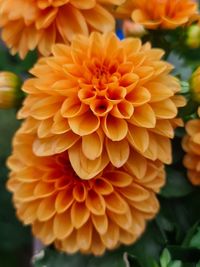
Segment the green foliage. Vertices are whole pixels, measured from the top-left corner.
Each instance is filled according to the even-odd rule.
[[[16,130],[18,128],[19,122],[16,121],[15,116],[15,110],[8,110],[6,111],[0,111],[0,128],[1,136],[5,138],[0,138],[0,196],[1,209],[0,210],[0,266],[7,267],[27,267],[29,266],[24,266],[23,259],[25,257],[24,253],[30,246],[30,242],[31,242],[29,229],[22,227],[21,223],[17,220],[11,199],[11,195],[6,189],[6,183],[7,179],[8,171],[6,167],[6,158],[10,153],[11,147],[11,139],[13,134]],[[26,255],[30,254],[30,250]],[[4,141],[6,137],[6,142]]]
[[[6,184],[8,173],[6,166],[6,160],[10,153],[11,149],[12,137],[18,127],[20,123],[16,119],[16,110],[0,110],[0,131],[1,135],[0,142],[0,210],[0,266],[5,267],[28,267],[30,259],[31,251],[31,237],[29,228],[24,228],[21,223],[17,220],[11,198],[11,194],[6,190]],[[10,56],[8,52],[5,48],[1,46],[0,49],[0,70],[9,70],[14,72],[23,76],[27,75],[27,70],[32,66],[36,59],[36,53],[30,53],[24,61],[20,61],[18,57],[14,57]]]

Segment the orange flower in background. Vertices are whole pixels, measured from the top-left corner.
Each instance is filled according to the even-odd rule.
[[[165,29],[174,29],[187,23],[194,14],[197,13],[198,8],[197,7],[197,2],[193,0],[147,0],[128,0],[117,9],[116,15],[125,18],[131,17],[133,21],[137,23],[141,23],[145,28],[152,29],[162,28]]]
[[[37,47],[42,55],[50,55],[52,45],[57,42],[68,43],[75,34],[82,34],[87,35],[92,30],[106,32],[114,30],[115,22],[113,17],[106,8],[108,6],[112,6],[122,4],[125,0],[80,0],[4,0],[0,0],[0,27],[2,27],[2,38],[10,49],[12,54],[19,52],[20,57],[23,59],[29,50],[33,50]]]
[[[96,255],[100,255],[107,249],[113,249],[121,244],[131,244],[141,235],[145,228],[145,224],[146,220],[153,218],[159,209],[159,204],[156,198],[155,194],[165,182],[165,174],[163,164],[158,161],[153,162],[145,159],[139,155],[131,155],[126,165],[122,168],[117,169],[109,165],[99,174],[92,179],[88,180],[82,180],[76,175],[71,166],[66,152],[52,156],[46,157],[38,157],[33,154],[31,148],[34,141],[34,136],[30,134],[22,134],[20,130],[14,139],[14,150],[8,161],[8,165],[11,170],[10,178],[7,185],[9,190],[13,193],[13,198],[18,217],[27,225],[32,225],[33,233],[46,245],[54,243],[57,248],[68,253],[73,253],[79,250],[85,253],[92,253]]]
[[[28,95],[21,110],[17,116],[22,119],[27,117],[27,122],[22,129],[26,133],[37,133],[33,146],[34,153],[39,156],[49,156],[68,150],[70,161],[77,175],[83,179],[88,179],[93,177],[103,169],[110,162],[117,168],[122,166],[128,159],[131,147],[146,157],[152,160],[158,159],[165,163],[171,163],[171,149],[170,138],[173,138],[174,119],[177,114],[177,107],[185,104],[184,98],[175,95],[180,89],[179,81],[168,73],[173,69],[170,64],[161,60],[164,51],[157,49],[151,49],[150,44],[142,45],[140,40],[131,38],[121,41],[112,33],[103,35],[93,32],[90,37],[76,36],[72,42],[71,46],[57,44],[53,48],[53,57],[41,58],[31,71],[35,78],[28,79],[22,88]]]
[[[187,134],[183,139],[183,148],[186,152],[183,163],[188,170],[188,177],[192,184],[195,185],[200,185],[200,119],[198,118],[199,119],[194,119],[187,122],[186,126],[186,130]],[[200,117],[200,107],[198,110],[198,114]]]

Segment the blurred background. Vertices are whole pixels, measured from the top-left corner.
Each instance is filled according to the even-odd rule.
[[[2,110],[0,108],[0,267],[30,267],[30,259],[32,252],[32,241],[29,227],[23,227],[21,223],[17,220],[11,199],[11,195],[6,189],[6,183],[8,172],[6,165],[6,160],[11,151],[11,147],[12,137],[16,130],[19,126],[20,122],[16,120],[16,111],[18,111],[14,109]],[[36,59],[36,55],[34,53],[30,54],[22,63],[17,57],[10,56],[8,52],[3,45],[0,45],[0,70],[9,70],[21,75],[27,75],[27,71],[32,65]]]

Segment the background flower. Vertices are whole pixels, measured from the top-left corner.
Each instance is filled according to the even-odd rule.
[[[190,18],[197,12],[197,3],[193,0],[161,0],[163,1],[155,0],[148,0],[150,1],[142,0],[128,0],[117,9],[117,15],[126,18],[131,17],[134,22],[140,23],[144,26],[149,29],[163,28],[164,29],[173,29],[183,25],[188,22]]]
[[[2,28],[2,38],[11,50],[12,55],[19,51],[20,58],[24,58],[29,50],[33,50],[37,47],[42,55],[50,55],[52,45],[57,42],[61,42],[68,43],[72,38],[74,34],[83,34],[88,35],[89,31],[94,30],[105,32],[114,30],[115,22],[113,17],[105,7],[105,6],[118,5],[124,2],[124,0],[86,0],[82,1],[76,0],[14,0],[0,0],[0,25]]]
[[[14,139],[14,150],[8,161],[8,165],[11,171],[7,187],[13,194],[14,203],[17,210],[17,215],[26,225],[31,224],[33,232],[46,246],[54,242],[57,248],[69,253],[73,253],[79,250],[83,252],[99,255],[103,253],[106,249],[113,249],[121,243],[126,244],[131,244],[139,237],[144,230],[145,226],[145,221],[152,218],[158,212],[159,206],[155,194],[165,182],[165,175],[163,164],[158,161],[153,162],[145,159],[138,154],[134,156],[138,164],[133,165],[130,154],[130,161],[123,168],[117,169],[109,165],[100,173],[91,180],[85,181],[79,178],[75,173],[71,166],[66,152],[57,155],[46,157],[38,157],[33,154],[31,147],[35,136],[27,134],[22,134],[20,129]]]
[[[76,36],[72,42],[71,46],[61,45],[55,45],[53,49],[53,56],[48,58],[41,58],[31,71],[35,78],[28,79],[22,88],[28,95],[18,116],[20,118],[28,118],[22,129],[26,133],[38,133],[33,145],[34,153],[39,156],[49,156],[69,150],[69,159],[78,176],[84,179],[88,179],[95,176],[110,162],[116,167],[120,167],[127,161],[130,151],[130,147],[144,156],[153,160],[158,159],[165,163],[171,163],[171,146],[169,138],[173,138],[174,132],[175,118],[177,114],[177,107],[184,105],[185,101],[182,97],[174,95],[180,90],[179,81],[168,73],[173,69],[170,64],[161,60],[164,51],[157,49],[152,49],[149,43],[142,46],[140,39],[129,38],[121,41],[112,33],[103,35],[93,32],[90,37]]]
[[[200,185],[200,119],[198,118],[199,119],[195,119],[188,121],[185,127],[187,134],[183,139],[183,149],[187,152],[184,158],[183,162],[185,166],[188,170],[188,177],[193,185]],[[198,114],[200,117],[200,107],[198,110]]]

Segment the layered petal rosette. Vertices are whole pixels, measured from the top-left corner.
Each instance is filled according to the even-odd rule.
[[[163,1],[157,0],[126,0],[125,4],[120,5],[117,9],[116,15],[125,18],[131,17],[134,22],[142,24],[145,28],[152,29],[162,28],[163,29],[174,29],[178,27],[186,24],[197,12],[198,8],[197,1],[193,0],[161,0]]]
[[[93,178],[88,180],[83,180],[78,177],[72,168],[66,152],[51,156],[45,157],[38,157],[33,153],[31,148],[35,138],[32,134],[23,134],[20,129],[14,139],[14,150],[8,161],[8,165],[11,171],[7,186],[9,190],[13,193],[13,198],[19,219],[26,225],[31,225],[34,234],[46,245],[53,243],[60,250],[70,253],[78,251],[100,255],[107,249],[113,249],[121,244],[131,244],[139,237],[144,230],[146,220],[151,219],[157,212],[159,208],[159,204],[156,198],[155,194],[165,182],[165,174],[163,164],[158,161],[150,161],[139,155],[130,155],[130,159],[123,168],[118,169],[109,165],[100,173]],[[133,158],[138,164],[132,164]]]
[[[140,39],[129,38],[121,41],[112,33],[102,35],[97,33],[92,33],[90,37],[76,36],[70,46],[58,44],[53,47],[53,56],[40,59],[31,71],[35,77],[27,80],[22,88],[28,95],[18,116],[22,119],[26,118],[27,122],[23,128],[24,133],[37,133],[33,145],[34,153],[38,156],[48,156],[60,153],[68,150],[70,161],[77,175],[83,179],[88,179],[93,177],[103,169],[110,162],[118,168],[125,164],[130,155],[130,146],[134,153],[139,153],[152,160],[158,159],[165,163],[171,163],[171,147],[170,140],[173,136],[174,119],[177,114],[177,107],[184,105],[184,99],[180,96],[175,95],[180,89],[179,81],[169,74],[172,68],[170,64],[161,60],[164,51],[157,49],[152,49],[149,43],[142,45]]]
[[[58,42],[67,43],[70,41],[75,34],[81,34],[88,35],[90,31],[94,30],[102,32],[106,32],[114,30],[115,22],[113,17],[108,9],[112,9],[116,5],[122,4],[125,0],[44,0],[0,0],[0,26],[2,29],[2,38],[10,49],[12,54],[19,52],[20,57],[23,59],[29,50],[33,50],[37,47],[42,55],[49,55],[53,44]]]
[[[198,118],[196,119],[190,120],[186,125],[185,127],[187,134],[183,139],[183,148],[186,152],[183,163],[188,170],[188,177],[192,184],[195,185],[200,185],[200,119]],[[198,112],[199,118],[200,116],[200,109],[199,107]]]

